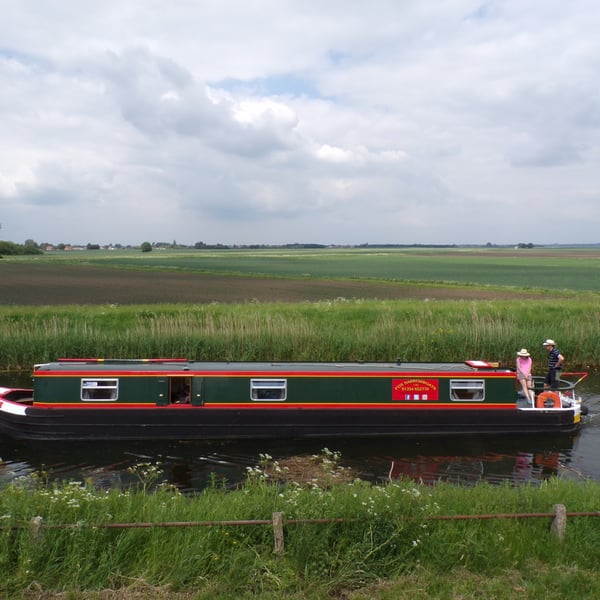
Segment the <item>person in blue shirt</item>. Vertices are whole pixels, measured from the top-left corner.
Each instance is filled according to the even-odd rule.
[[[551,339],[547,339],[542,345],[549,351],[548,358],[548,370],[545,378],[544,385],[544,389],[558,389],[558,379],[557,372],[562,369],[564,358],[556,346],[555,342]]]

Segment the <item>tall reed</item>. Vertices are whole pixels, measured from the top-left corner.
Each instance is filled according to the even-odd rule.
[[[288,304],[107,306],[40,308],[30,307],[0,308],[0,370],[30,369],[32,364],[64,357],[110,357],[114,358],[179,357],[200,360],[295,360],[350,361],[356,360],[457,361],[468,359],[497,360],[511,366],[517,349],[528,346],[539,370],[547,358],[541,343],[548,337],[556,339],[569,368],[599,368],[600,310],[595,302],[588,300],[546,300],[534,303],[523,301],[346,301],[341,299],[335,302]]]

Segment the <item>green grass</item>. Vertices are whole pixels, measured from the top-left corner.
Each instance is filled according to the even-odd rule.
[[[469,359],[486,359],[513,366],[516,350],[528,346],[534,358],[534,371],[543,372],[547,357],[541,342],[549,336],[557,340],[569,370],[598,368],[600,364],[597,349],[600,345],[600,310],[596,301],[548,298],[537,301],[347,301],[289,304],[186,305],[33,307],[0,307],[0,365],[4,370],[29,369],[33,363],[46,362],[62,357],[142,358],[159,357],[182,357],[194,360],[250,360],[385,361],[399,358],[406,361],[461,361]]]
[[[595,517],[570,517],[563,542],[549,533],[550,518],[455,521],[434,519],[441,515],[512,513],[552,513],[554,504],[563,503],[570,512],[595,511],[600,503],[600,485],[593,483],[550,480],[538,486],[492,486],[485,484],[464,488],[443,484],[429,487],[404,480],[375,486],[358,481],[331,486],[318,484],[271,483],[263,468],[252,469],[244,486],[229,493],[219,482],[194,497],[157,484],[161,475],[147,465],[139,465],[143,470],[139,489],[99,490],[80,482],[45,484],[42,477],[16,481],[0,488],[0,545],[1,593],[11,598],[17,591],[33,587],[39,590],[90,590],[127,588],[137,581],[152,588],[183,592],[195,590],[199,597],[321,598],[342,596],[392,598],[411,590],[419,597],[464,597],[454,591],[481,597],[493,597],[508,585],[501,597],[533,597],[550,584],[555,597],[592,597],[600,588],[597,560],[600,528]],[[107,529],[96,526],[113,523],[208,521],[271,519],[273,512],[282,512],[285,519],[345,519],[340,523],[286,524],[284,555],[275,557],[272,528],[268,525],[220,526],[185,528]],[[73,529],[45,529],[35,538],[29,527],[32,517],[41,517],[44,525],[77,524]],[[478,594],[479,585],[488,595]]]

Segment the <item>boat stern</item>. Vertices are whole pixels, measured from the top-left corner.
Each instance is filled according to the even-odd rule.
[[[33,405],[33,390],[24,388],[14,388],[0,387],[0,412],[12,415],[25,415],[27,406]]]

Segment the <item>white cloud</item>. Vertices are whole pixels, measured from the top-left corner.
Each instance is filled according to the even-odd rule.
[[[316,157],[322,160],[333,163],[344,163],[355,162],[355,156],[350,152],[337,147],[333,147],[328,144],[325,144],[316,150]]]
[[[145,239],[233,243],[328,242],[486,243],[598,241],[600,94],[598,89],[600,8],[593,0],[475,1],[426,2],[381,0],[375,6],[356,0],[294,3],[283,0],[211,3],[67,0],[57,4],[34,0],[0,2],[0,127],[0,218],[3,236],[12,240],[137,243]],[[567,217],[556,218],[564,206],[574,207]]]

